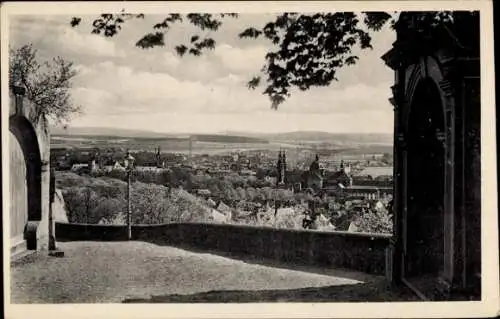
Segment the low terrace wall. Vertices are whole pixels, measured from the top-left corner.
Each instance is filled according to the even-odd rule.
[[[56,222],[55,227],[55,236],[57,241],[127,241],[127,227],[124,225],[108,225],[86,224],[79,224]]]
[[[290,263],[322,265],[359,271],[370,274],[390,276],[390,266],[392,253],[390,247],[390,235],[343,232],[328,232],[305,230],[276,229],[269,227],[261,227],[221,224],[181,223],[158,225],[133,225],[132,230],[132,239],[163,245],[179,246],[228,253],[234,256],[252,256]],[[116,241],[127,240],[127,226],[56,223],[56,237],[58,241],[79,240],[111,240]]]

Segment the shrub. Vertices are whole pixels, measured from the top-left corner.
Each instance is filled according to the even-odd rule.
[[[364,213],[360,215],[357,219],[358,225],[357,224],[359,232],[379,233],[388,234],[392,234],[393,228],[392,215],[385,209],[369,209]]]

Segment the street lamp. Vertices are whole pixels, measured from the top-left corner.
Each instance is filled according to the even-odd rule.
[[[277,225],[278,206],[278,203],[277,199],[278,195],[278,190],[276,187],[274,194],[274,210],[275,208],[274,217],[274,227],[278,226]]]
[[[127,236],[128,240],[131,240],[132,234],[131,228],[132,224],[131,199],[131,174],[134,167],[134,163],[135,159],[130,153],[131,152],[127,151],[127,155],[124,161],[126,172],[127,170]]]

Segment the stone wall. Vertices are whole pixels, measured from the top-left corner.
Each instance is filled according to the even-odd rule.
[[[386,262],[390,260],[390,235],[340,232],[326,232],[303,230],[276,229],[268,227],[258,227],[237,225],[215,224],[183,223],[179,224],[151,225],[135,225],[132,229],[132,239],[150,242],[160,245],[167,245],[226,253],[236,257],[241,256],[250,256],[297,264],[306,264],[348,269],[376,275],[387,275],[390,269],[386,267]],[[91,240],[116,241],[122,241],[127,239],[126,226],[106,225],[95,225],[56,223],[56,237],[58,241]]]

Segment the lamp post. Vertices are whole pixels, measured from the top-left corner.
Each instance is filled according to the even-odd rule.
[[[274,227],[278,226],[277,225],[278,206],[278,203],[277,199],[278,195],[278,190],[276,187],[274,194],[274,210],[275,208],[274,217]]]
[[[132,232],[131,228],[132,224],[131,200],[131,174],[134,167],[134,164],[135,158],[131,155],[129,151],[127,151],[127,155],[124,161],[126,170],[127,172],[127,240],[131,240],[132,236]]]

